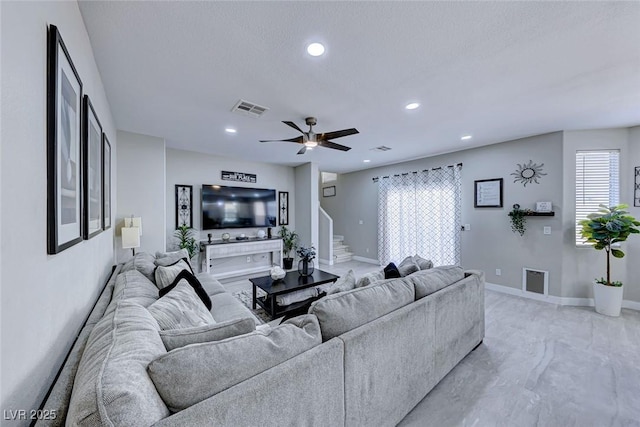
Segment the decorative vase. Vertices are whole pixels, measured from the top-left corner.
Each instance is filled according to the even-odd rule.
[[[283,258],[283,266],[285,270],[291,270],[293,267],[293,258]]]
[[[284,278],[286,274],[286,273],[283,269],[278,266],[273,266],[270,271],[270,275],[273,280],[279,280]]]
[[[623,286],[617,287],[604,285],[596,282],[593,285],[595,308],[596,312],[604,315],[616,317],[620,315],[623,296]]]
[[[313,274],[314,270],[314,265],[313,260],[300,259],[298,266],[298,271],[301,276],[309,276]]]

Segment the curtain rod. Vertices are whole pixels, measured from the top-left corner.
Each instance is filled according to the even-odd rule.
[[[420,171],[414,171],[412,172],[408,172],[400,174],[397,174],[391,175],[396,177],[401,176],[405,176],[411,173],[415,174],[419,172]],[[391,176],[389,175],[387,176],[382,176],[372,178],[373,182],[377,182],[379,179],[383,178],[388,178]],[[435,168],[422,170],[421,172],[433,171],[442,169],[443,167],[437,167]],[[444,167],[452,168],[458,166],[462,167],[463,163],[462,162],[454,165],[449,165]]]

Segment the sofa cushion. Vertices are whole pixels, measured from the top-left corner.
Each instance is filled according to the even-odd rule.
[[[124,272],[132,270],[136,270],[140,272],[147,278],[154,283],[155,283],[154,271],[156,266],[154,262],[155,262],[155,258],[152,254],[145,252],[139,252],[131,259],[124,263],[121,272]]]
[[[89,426],[108,425],[151,425],[169,415],[169,411],[160,397],[146,371],[146,367],[150,362],[166,352],[158,333],[158,324],[143,306],[129,301],[120,301],[115,305],[115,309],[105,315],[94,327],[89,337],[78,367],[66,421],[67,425]]]
[[[396,265],[392,262],[391,261],[384,269],[384,278],[387,279],[398,278],[402,277]]]
[[[169,286],[162,288],[159,292],[159,296],[161,297],[165,295],[173,289],[182,279],[187,280],[198,296],[202,301],[207,309],[211,311],[211,302],[210,298],[207,293],[202,286],[199,280],[188,270],[184,269],[178,273],[173,282]]]
[[[366,274],[359,279],[356,284],[356,288],[367,286],[371,284],[372,283],[385,279],[384,274],[384,270],[380,270],[375,272],[369,273]]]
[[[317,316],[321,327],[323,342],[333,338],[393,311],[414,301],[415,295],[414,285],[408,277],[384,280],[368,286],[354,289],[350,291],[327,296],[313,303],[308,312]]]
[[[417,265],[412,256],[407,256],[397,267],[399,272],[402,277],[405,277],[415,272],[420,270],[419,266]]]
[[[169,252],[156,252],[155,257],[156,257],[155,262],[155,266],[167,266],[173,264],[177,261],[185,258],[190,265],[189,256],[189,252],[185,249],[180,249],[180,250]]]
[[[217,341],[231,337],[252,332],[256,330],[256,326],[254,320],[250,318],[244,318],[240,319],[236,319],[225,322],[183,329],[173,329],[160,331],[160,336],[164,344],[167,351],[188,345],[198,343]]]
[[[149,364],[148,372],[162,398],[172,411],[179,411],[210,397],[314,347],[321,343],[320,329],[316,317],[307,315],[297,317],[265,332],[255,331],[251,333],[217,341],[181,347],[159,357]]]
[[[429,269],[433,267],[433,262],[422,257],[417,254],[413,256],[413,260],[418,266],[420,270],[424,270]]]
[[[330,286],[326,291],[327,295],[330,295],[342,292],[345,292],[354,289],[356,285],[355,274],[353,270],[349,270],[347,274],[339,278],[334,282]]]
[[[243,318],[252,318],[258,324],[262,323],[246,306],[237,299],[228,293],[222,293],[211,296],[212,306],[211,313],[216,322],[223,322],[234,319]]]
[[[451,265],[447,266],[439,266],[426,270],[422,270],[411,275],[410,278],[415,287],[415,296],[416,300],[424,297],[448,286],[464,278],[464,271],[460,266]]]
[[[180,259],[169,265],[165,266],[160,265],[155,268],[154,272],[155,282],[157,287],[161,290],[167,287],[173,283],[175,279],[181,271],[186,270],[193,273],[193,271],[190,266],[186,259]]]
[[[149,306],[158,299],[158,289],[153,283],[140,272],[134,269],[125,272],[121,272],[116,278],[111,300],[113,304],[123,300],[135,302],[145,307]]]
[[[204,272],[196,275],[196,276],[208,295],[211,296],[221,293],[225,293],[227,291],[222,284],[217,280],[213,278],[210,274]]]
[[[178,283],[172,290],[151,305],[147,308],[163,330],[196,327],[215,323],[213,318],[187,280],[181,279]]]

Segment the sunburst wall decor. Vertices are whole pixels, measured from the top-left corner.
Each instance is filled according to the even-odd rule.
[[[527,184],[534,183],[539,184],[538,179],[548,174],[542,172],[544,163],[538,164],[532,162],[530,159],[528,163],[518,164],[516,165],[518,166],[516,172],[510,174],[515,176],[514,183],[518,182],[522,183],[526,187]]]

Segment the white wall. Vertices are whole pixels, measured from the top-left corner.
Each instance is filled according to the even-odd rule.
[[[83,83],[83,91],[90,96],[95,110],[112,145],[113,168],[116,164],[117,138],[114,124],[86,30],[76,2],[1,2],[1,60],[2,64],[1,133],[1,219],[2,289],[1,312],[1,367],[0,406],[3,411],[38,408],[107,278],[114,260],[113,228],[56,255],[47,255],[47,168],[46,83],[47,35],[48,23],[58,27]],[[112,189],[115,188],[117,175],[114,168]],[[4,420],[2,424],[28,424]],[[115,203],[115,189],[111,199]]]
[[[307,163],[295,168],[295,186],[296,196],[295,206],[297,227],[296,231],[299,237],[298,242],[300,246],[314,246],[317,250],[318,246],[318,231],[319,233],[318,220],[319,215],[318,208],[318,188],[319,172],[317,164],[313,163]]]
[[[166,219],[165,204],[165,141],[161,138],[127,132],[118,131],[119,148],[118,153],[118,185],[117,189],[118,207],[115,220],[116,232],[116,248],[117,258],[119,262],[129,258],[133,255],[131,249],[122,249],[121,236],[121,229],[124,223],[124,218],[133,215],[142,219],[142,226],[141,247],[135,250],[153,253],[165,250],[164,229]]]
[[[640,302],[640,262],[636,261],[640,258],[640,235],[633,235],[628,240],[626,244],[627,265],[627,283],[624,290],[626,299]],[[621,200],[630,206],[629,211],[636,219],[640,220],[640,206],[634,206],[633,199],[633,190],[635,167],[640,167],[640,126],[629,129],[628,162],[628,170],[622,173],[629,178],[629,189],[623,196]]]
[[[176,244],[173,235],[175,228],[175,185],[193,185],[193,227],[197,230],[201,230],[201,189],[203,184],[261,188],[272,189],[289,192],[289,228],[295,229],[296,225],[295,219],[296,213],[294,206],[296,195],[294,184],[294,171],[292,167],[264,163],[250,162],[188,151],[172,149],[166,149],[166,184],[164,191],[166,200],[165,209],[167,213],[164,234],[167,240],[167,248],[171,249]],[[258,228],[243,229],[202,230],[198,232],[200,240],[206,240],[208,232],[212,234],[213,239],[220,239],[222,233],[229,232],[233,237],[242,233],[252,237],[256,235]],[[257,180],[255,184],[221,180],[221,170],[257,174]],[[273,229],[273,234],[277,234],[277,229]]]

